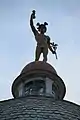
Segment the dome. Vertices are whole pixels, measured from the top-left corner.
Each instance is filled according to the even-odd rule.
[[[48,63],[42,61],[38,61],[36,62],[32,62],[26,65],[21,72],[21,74],[28,73],[26,72],[37,70],[42,70],[54,73],[55,74],[57,74],[56,70]]]
[[[26,65],[22,70],[20,74],[15,80],[12,85],[12,93],[15,98],[18,98],[16,97],[27,95],[26,93],[33,94],[37,94],[41,93],[38,91],[42,89],[41,88],[41,87],[43,88],[43,92],[40,94],[46,95],[55,96],[54,99],[63,99],[65,95],[66,91],[65,85],[63,81],[57,74],[56,70],[48,63],[42,61],[38,61],[36,62],[32,62]],[[39,88],[39,90],[37,89]]]
[[[53,98],[49,97],[32,96],[30,96],[26,97],[20,98],[8,100],[3,102],[0,102],[0,120],[80,120],[80,106],[75,104],[68,101],[54,101]]]

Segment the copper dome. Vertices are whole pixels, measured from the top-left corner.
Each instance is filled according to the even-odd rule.
[[[56,70],[48,63],[42,61],[38,61],[36,62],[32,62],[26,65],[21,72],[21,74],[28,73],[26,72],[37,70],[42,70],[50,72],[54,72],[52,73],[57,74]]]

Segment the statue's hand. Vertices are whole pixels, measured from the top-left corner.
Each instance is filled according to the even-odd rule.
[[[53,54],[56,54],[56,51],[52,51]]]
[[[37,11],[33,10],[31,15],[33,20],[34,19],[36,18],[35,13]]]

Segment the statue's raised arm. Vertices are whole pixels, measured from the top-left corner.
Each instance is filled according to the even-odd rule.
[[[33,21],[33,19],[37,18],[35,16],[35,10],[33,10],[31,15],[30,18],[30,24],[33,34],[34,32],[35,37],[38,32],[35,27]]]

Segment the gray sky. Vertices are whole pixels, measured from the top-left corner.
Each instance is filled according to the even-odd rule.
[[[80,29],[80,0],[28,0],[0,0],[0,100],[5,100],[11,98],[12,98],[11,89],[12,84],[14,80],[19,74],[23,67],[28,63],[32,61],[34,61],[34,55],[36,44],[36,42],[31,31],[29,24],[29,19],[31,11],[34,9],[36,10],[36,18],[35,23],[38,22],[44,23],[42,22],[46,21],[49,23],[48,28],[47,35],[49,35],[50,36],[52,41],[54,40],[59,45],[57,50],[58,54],[58,60],[56,60],[54,55],[53,55],[49,52],[48,58],[48,62],[52,65],[53,65],[56,70],[58,74],[63,80],[66,86],[67,91],[66,95],[64,99],[80,104],[80,76],[80,33],[79,35]],[[42,60],[42,55],[41,58]]]

